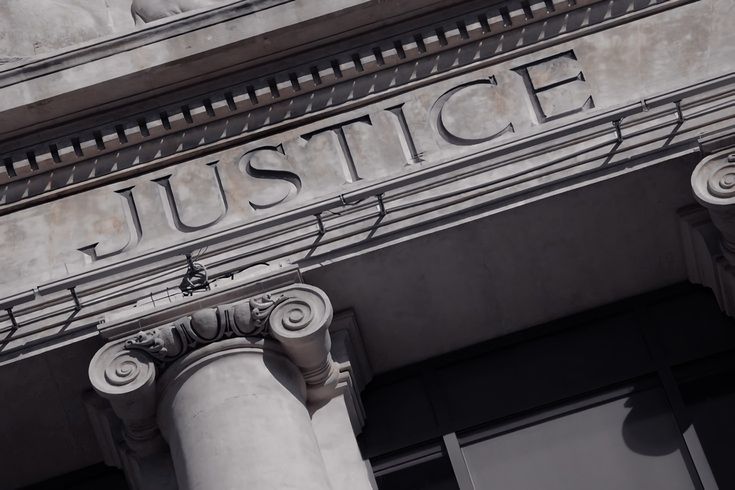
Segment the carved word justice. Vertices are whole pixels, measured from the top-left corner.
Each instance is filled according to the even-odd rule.
[[[382,102],[358,118],[328,119],[297,132],[290,132],[284,142],[282,134],[178,165],[172,170],[158,171],[116,186],[117,215],[122,202],[128,234],[126,239],[120,237],[121,219],[115,240],[97,230],[90,230],[95,236],[76,247],[92,262],[126,252],[146,241],[148,250],[170,244],[175,238],[160,239],[169,232],[193,233],[216,226],[220,229],[240,224],[281,206],[341,192],[365,181],[376,181],[420,166],[424,162],[435,162],[455,156],[464,149],[475,150],[476,146],[516,136],[546,122],[592,108],[594,103],[578,61],[572,50],[494,74],[487,69],[415,90],[395,99],[392,104]]]

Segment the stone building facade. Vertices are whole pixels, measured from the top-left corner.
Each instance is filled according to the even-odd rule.
[[[0,488],[43,489],[228,490],[241,489],[698,489],[735,488],[728,450],[735,428],[735,96],[735,11],[730,0],[66,0],[29,2],[10,0],[0,6],[0,303]]]

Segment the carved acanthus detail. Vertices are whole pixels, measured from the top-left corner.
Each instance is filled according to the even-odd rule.
[[[266,332],[267,334],[268,321],[275,307],[287,299],[284,295],[279,295],[274,298],[269,293],[259,298],[250,299],[251,314],[254,324],[258,332],[256,335],[260,334],[260,332]]]
[[[141,331],[133,338],[125,342],[125,348],[130,349],[136,349],[143,350],[156,359],[165,359],[168,350],[163,339],[159,334],[158,328],[150,331]]]
[[[143,352],[162,364],[168,363],[180,357],[189,351],[225,338],[238,337],[269,337],[269,320],[272,313],[277,306],[287,300],[287,296],[266,294],[243,302],[199,310],[170,324],[146,331],[142,331],[124,343],[124,349]]]
[[[200,309],[174,322],[141,332],[124,340],[111,343],[99,351],[90,367],[90,378],[97,392],[111,400],[117,413],[130,422],[130,434],[140,434],[139,427],[147,427],[154,410],[152,403],[155,391],[153,385],[157,374],[184,355],[202,347],[232,338],[267,338],[278,343],[281,350],[301,372],[307,385],[309,402],[315,402],[332,398],[339,379],[339,369],[330,355],[331,342],[328,330],[333,314],[331,303],[323,291],[303,284],[295,284],[286,288],[235,303]],[[130,397],[149,400],[147,408],[140,413],[130,414],[127,401]]]

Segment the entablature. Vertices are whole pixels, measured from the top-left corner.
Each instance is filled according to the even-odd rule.
[[[471,32],[491,37],[463,39],[462,29],[437,31],[412,45],[414,60],[371,73],[362,63],[363,71],[315,94],[303,94],[300,117],[273,123],[296,113],[296,98],[207,124],[208,112],[203,105],[199,127],[120,149],[111,161],[83,159],[45,174],[62,178],[56,189],[46,193],[42,180],[17,180],[6,188],[3,222],[8,231],[0,239],[8,263],[0,303],[6,314],[1,317],[2,355],[7,359],[96,333],[100,317],[138,305],[177,298],[187,256],[195,255],[216,283],[261,267],[279,268],[296,264],[303,268],[374,249],[655,164],[700,154],[710,136],[732,127],[734,75],[727,59],[711,71],[723,74],[698,82],[675,76],[681,65],[693,62],[685,53],[652,70],[656,55],[642,52],[635,66],[614,57],[617,47],[603,42],[642,30],[624,22],[688,3],[693,4],[666,13],[680,19],[695,2],[569,2],[559,21],[581,20],[580,30],[523,47],[527,33],[543,34],[553,24],[538,21],[539,30],[518,23],[512,11],[497,16],[502,26],[482,33],[482,24]],[[670,90],[651,93],[637,85],[644,71]],[[600,13],[599,24],[585,24],[592,12]],[[590,33],[596,29],[619,24],[619,30]],[[225,101],[213,112],[230,110]],[[31,198],[33,181],[41,194]],[[79,183],[65,188],[65,178]],[[147,154],[154,162],[137,161]]]
[[[439,15],[433,14],[381,30],[379,35],[367,34],[268,63],[258,56],[260,65],[203,85],[186,88],[167,87],[168,94],[156,93],[154,98],[136,104],[128,100],[123,110],[105,110],[100,115],[17,138],[10,132],[0,149],[0,214],[50,199],[165,166],[169,166],[202,153],[245,142],[318,118],[355,109],[359,106],[481,67],[507,61],[592,32],[688,3],[695,0],[661,0],[641,4],[618,0],[612,6],[601,0],[536,0],[532,2],[509,0],[489,8],[474,2],[467,2]],[[114,100],[125,99],[97,89],[76,87],[73,92],[88,93],[81,100],[102,94]],[[14,132],[23,126],[22,119],[8,116],[6,120]],[[238,8],[248,9],[239,2],[229,7],[234,18]],[[205,12],[196,16],[224,16],[224,12]],[[152,92],[151,79],[146,78],[146,91]],[[10,97],[3,99],[16,103],[23,98]],[[113,70],[97,67],[103,74]],[[210,76],[218,71],[210,67]]]

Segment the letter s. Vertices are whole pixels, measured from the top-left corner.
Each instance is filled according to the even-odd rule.
[[[290,160],[285,156],[282,146],[276,147],[262,147],[246,153],[240,158],[238,165],[241,171],[252,179],[255,192],[249,202],[254,210],[268,209],[292,199],[298,195],[302,186],[301,178],[294,172]]]

